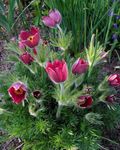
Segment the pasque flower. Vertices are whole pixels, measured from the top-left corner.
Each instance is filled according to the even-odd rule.
[[[110,95],[108,96],[107,96],[105,100],[110,103],[113,103],[115,100],[115,95]]]
[[[21,57],[19,57],[21,61],[25,64],[26,64],[30,65],[34,60],[34,58],[27,52],[26,52],[21,55],[19,56]]]
[[[40,99],[42,95],[42,94],[39,90],[35,90],[33,93],[33,95],[36,99]]]
[[[72,73],[75,74],[81,74],[86,72],[88,68],[88,62],[83,59],[78,58],[76,62],[73,64],[72,69]]]
[[[33,48],[39,44],[40,37],[40,33],[39,28],[38,28],[34,26],[33,25],[30,29],[30,31],[24,31],[22,30],[19,35],[20,42],[24,45],[29,46],[27,47]]]
[[[111,86],[120,86],[120,74],[113,74],[108,77],[108,81]]]
[[[92,97],[88,95],[85,95],[78,97],[77,105],[80,107],[85,108],[90,107],[92,105],[93,101]]]
[[[57,27],[55,26],[59,24],[60,24],[62,19],[60,12],[57,10],[55,9],[50,11],[48,16],[43,16],[42,19],[43,23],[47,26],[51,28]]]
[[[66,62],[63,60],[55,60],[55,61],[51,63],[52,62],[47,62],[46,67],[46,72],[47,72],[50,79],[55,83],[60,83],[65,81],[66,79],[67,81],[68,73],[68,68]]]
[[[27,92],[27,88],[25,84],[19,81],[20,82],[16,82],[12,84],[8,90],[8,92],[14,103],[18,104],[25,100]]]

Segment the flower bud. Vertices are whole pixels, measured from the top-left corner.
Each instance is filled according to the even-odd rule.
[[[120,74],[113,74],[109,76],[108,81],[111,86],[120,86]]]
[[[82,108],[87,108],[91,106],[93,102],[93,100],[91,96],[87,95],[83,95],[83,96],[78,97],[77,105]]]
[[[21,55],[20,56],[20,60],[25,64],[30,65],[34,60],[34,58],[27,52],[26,52]]]
[[[76,62],[73,64],[72,69],[72,73],[75,74],[81,74],[86,72],[88,68],[88,62],[87,62],[83,59],[78,58]]]

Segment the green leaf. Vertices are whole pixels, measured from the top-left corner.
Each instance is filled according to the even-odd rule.
[[[4,15],[0,13],[0,26],[1,26],[6,29],[7,32],[10,32],[10,27],[7,19]]]
[[[101,121],[102,117],[100,114],[91,112],[85,115],[85,119],[92,124],[96,124],[94,125],[98,124],[96,125],[102,125],[103,123],[103,121]]]
[[[2,15],[5,11],[5,9],[3,1],[0,1],[0,13],[2,13]]]
[[[0,108],[0,115],[4,113],[12,113],[4,109]]]
[[[14,22],[14,10],[16,2],[16,0],[9,0],[9,6],[8,19],[10,27],[11,27]]]
[[[8,59],[8,61],[15,62],[15,63],[19,61],[19,58],[14,54],[15,55],[10,55]]]

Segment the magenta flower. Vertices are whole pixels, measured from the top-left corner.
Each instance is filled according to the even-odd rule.
[[[109,76],[108,81],[111,86],[120,86],[120,74],[113,74]]]
[[[59,24],[60,24],[62,19],[62,17],[59,11],[55,9],[50,11],[48,16],[43,16],[42,19],[43,23],[47,26],[51,28],[57,27],[55,26]]]
[[[29,46],[27,47],[33,48],[39,44],[40,37],[40,33],[39,28],[32,26],[30,29],[30,31],[21,31],[19,36],[20,42],[24,45]]]
[[[73,64],[72,69],[72,73],[75,74],[81,74],[86,72],[88,68],[88,62],[83,59],[78,58],[76,62]]]
[[[25,64],[26,64],[30,65],[34,60],[34,58],[27,52],[26,52],[21,55],[20,56],[20,60]]]
[[[78,99],[77,104],[79,107],[86,108],[90,107],[92,105],[93,101],[92,97],[88,95],[82,95],[84,96],[80,96]]]
[[[55,60],[55,61],[51,63],[52,62],[48,62],[46,66],[46,72],[47,72],[49,77],[53,82],[57,84],[58,83],[65,82],[63,81],[67,80],[68,74],[68,70],[66,62],[63,60]]]
[[[113,103],[115,100],[115,95],[110,95],[108,96],[107,96],[105,100],[110,103]]]
[[[8,92],[14,103],[18,104],[25,100],[27,92],[27,88],[24,83],[23,83],[19,81],[20,82],[17,82],[13,83],[9,89],[8,88]]]

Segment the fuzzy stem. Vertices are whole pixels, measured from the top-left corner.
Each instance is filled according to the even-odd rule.
[[[62,103],[61,103],[64,90],[64,86],[62,82],[60,85],[60,100],[58,102],[58,106],[56,116],[57,120],[59,118],[61,113],[62,107],[63,106]]]
[[[62,29],[58,24],[57,27],[62,35],[63,32]]]
[[[62,110],[62,106],[59,102],[58,105],[56,116],[57,119],[60,118],[61,110]]]
[[[44,67],[42,63],[38,61],[37,57],[35,60],[37,64],[41,67]]]

